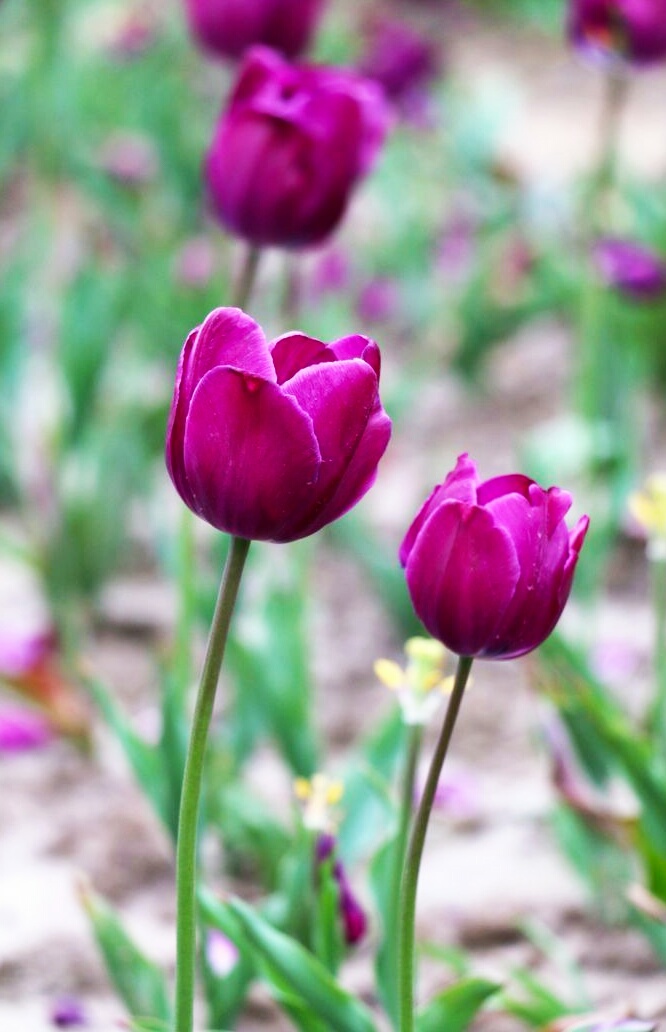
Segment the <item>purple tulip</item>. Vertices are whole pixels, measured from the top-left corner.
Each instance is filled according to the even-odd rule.
[[[186,11],[193,36],[207,52],[227,58],[240,58],[249,47],[261,44],[271,47],[289,57],[296,57],[305,51],[315,31],[323,6],[323,0],[185,0]]]
[[[604,58],[620,58],[637,65],[645,65],[666,59],[666,0],[570,0],[568,31],[573,44],[584,52]]]
[[[334,857],[332,871],[333,877],[337,883],[339,892],[339,910],[345,942],[349,945],[355,945],[361,941],[367,932],[367,917],[364,909],[353,892],[342,861],[334,858],[337,847],[336,840],[333,835],[326,833],[319,836],[315,846],[315,862],[319,865]]]
[[[571,496],[558,488],[543,489],[528,477],[516,473],[480,482],[475,465],[466,454],[459,457],[456,467],[432,492],[409,529],[399,552],[414,607],[428,631],[459,656],[508,659],[527,653],[538,646],[553,630],[568,598],[577,560],[589,523],[585,515],[569,533],[564,518],[571,505]]]
[[[341,219],[355,183],[372,167],[388,126],[388,110],[379,86],[348,71],[324,67],[291,65],[266,48],[254,48],[245,59],[229,103],[219,120],[204,169],[215,210],[227,229],[256,245],[274,245],[295,248],[320,242],[330,234]]]
[[[65,996],[55,1001],[52,1008],[50,1018],[51,1024],[57,1028],[78,1028],[87,1025],[87,1021],[83,1007],[77,998],[69,996]]]
[[[310,535],[354,506],[375,481],[377,466],[390,438],[390,421],[379,401],[380,353],[375,342],[358,334],[327,344],[293,331],[268,344],[260,327],[238,308],[215,309],[187,338],[180,359],[166,440],[166,460],[169,473],[183,501],[196,513],[218,529],[244,538],[287,542]]]
[[[50,742],[54,736],[54,732],[48,720],[36,712],[25,707],[14,705],[3,705],[0,709],[0,754],[21,752],[42,747]]]
[[[632,241],[610,238],[606,238],[598,241],[594,249],[594,258],[599,271],[606,283],[633,300],[651,300],[663,295],[666,290],[666,263],[653,251]]]
[[[432,40],[424,38],[403,22],[395,19],[382,17],[372,19],[368,22],[366,51],[360,62],[360,72],[381,85],[389,99],[398,104],[408,102],[417,94],[421,94],[436,78],[439,73],[439,56],[437,47]]]

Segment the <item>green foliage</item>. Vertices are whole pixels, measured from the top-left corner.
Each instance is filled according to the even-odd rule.
[[[436,996],[416,1014],[416,1032],[441,1032],[442,1028],[449,1032],[464,1032],[483,1005],[501,990],[501,984],[478,977],[470,977],[459,981],[448,987]]]
[[[299,943],[275,929],[244,903],[233,899],[222,905],[204,894],[202,902],[208,919],[232,939],[240,949],[251,949],[256,959],[262,977],[277,1000],[302,1032],[374,1032],[375,1026],[367,1009],[336,982],[325,966]]]
[[[158,1019],[157,1024],[153,1021],[153,1027],[159,1028],[160,1021],[169,1025],[171,1013],[166,984],[163,974],[135,945],[123,927],[117,915],[101,898],[89,890],[85,890],[83,900],[96,940],[104,958],[107,971],[116,990],[132,1016],[139,1019]]]

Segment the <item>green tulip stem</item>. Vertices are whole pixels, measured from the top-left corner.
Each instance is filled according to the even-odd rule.
[[[231,619],[250,542],[240,538],[232,538],[212,622],[194,713],[184,773],[179,816],[176,867],[177,905],[176,984],[175,1032],[192,1032],[195,985],[196,927],[197,830],[207,737]]]
[[[392,968],[388,982],[393,988],[391,992],[391,1017],[397,1017],[399,1010],[399,994],[397,974],[397,952],[395,946],[399,926],[397,922],[400,892],[414,803],[416,776],[423,735],[423,725],[414,724],[408,727],[408,736],[404,768],[402,779],[398,829],[395,844],[390,902],[391,907],[390,924],[386,931]]]
[[[651,564],[654,618],[655,622],[654,641],[654,665],[656,689],[652,713],[652,725],[660,755],[666,757],[666,560],[660,557],[652,560]]]
[[[261,255],[261,248],[250,245],[246,251],[238,279],[235,286],[233,305],[245,311],[254,287]]]
[[[400,1032],[414,1032],[414,970],[416,902],[419,873],[429,819],[442,769],[448,750],[473,661],[470,657],[460,657],[458,663],[454,685],[449,701],[445,717],[413,823],[402,880],[399,909],[398,928],[398,982],[400,997]]]
[[[605,417],[608,398],[607,342],[603,339],[603,315],[605,290],[591,266],[591,251],[596,237],[609,228],[608,207],[609,194],[616,176],[618,144],[621,119],[626,103],[630,80],[624,70],[612,68],[606,73],[598,135],[599,146],[595,169],[583,200],[582,222],[582,284],[578,384],[578,398],[580,414],[594,425]]]

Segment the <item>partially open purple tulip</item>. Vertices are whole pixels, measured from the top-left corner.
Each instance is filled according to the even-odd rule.
[[[607,58],[620,58],[637,65],[646,65],[666,59],[666,0],[570,0],[568,28],[570,39],[579,49],[589,54]]]
[[[305,51],[313,35],[323,7],[323,0],[185,0],[185,6],[192,34],[204,49],[213,54],[229,58],[240,58],[249,47],[260,44],[266,45],[290,57],[296,57]]]
[[[666,291],[666,263],[660,256],[650,249],[632,241],[615,238],[604,238],[597,242],[594,249],[594,259],[600,273],[606,283],[631,299],[649,301],[664,295]]]
[[[246,56],[230,100],[217,125],[205,165],[205,174],[215,211],[226,228],[255,245],[272,245],[295,248],[318,243],[327,237],[341,220],[355,184],[373,165],[388,126],[388,110],[380,87],[349,71],[333,68],[290,64],[267,48],[255,48]]]
[[[378,396],[380,356],[376,342],[357,334],[326,344],[297,332],[289,333],[268,344],[260,327],[238,308],[215,309],[187,338],[180,358],[166,439],[166,466],[182,499],[194,512],[215,527],[241,538],[285,542],[308,536],[342,515],[360,500],[375,480],[378,463],[388,444],[391,425]]]
[[[525,475],[513,474],[480,482],[474,463],[464,454],[442,485],[436,487],[414,520],[399,550],[414,608],[428,631],[448,648],[461,656],[506,660],[529,652],[546,639],[557,623],[569,595],[577,560],[588,526],[588,517],[582,517],[571,532],[564,521],[571,504],[571,496],[555,486],[546,491]]]

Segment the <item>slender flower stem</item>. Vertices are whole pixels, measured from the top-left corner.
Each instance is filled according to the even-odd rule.
[[[248,304],[255,282],[261,255],[261,249],[251,245],[246,252],[243,264],[234,291],[234,306],[244,310]]]
[[[620,122],[628,94],[629,78],[623,70],[611,69],[606,76],[599,130],[599,148],[596,167],[586,194],[582,214],[582,261],[584,273],[580,321],[580,337],[578,383],[578,399],[581,415],[594,422],[603,418],[607,400],[608,379],[606,367],[606,351],[602,344],[602,313],[604,293],[590,267],[590,254],[595,238],[609,225],[606,209],[609,191],[615,178]]]
[[[396,1023],[399,1010],[399,995],[397,973],[397,953],[395,944],[398,938],[398,910],[401,884],[414,804],[415,784],[423,734],[423,726],[415,723],[408,728],[408,738],[402,784],[398,829],[395,844],[393,863],[392,889],[390,899],[391,907],[390,924],[386,931],[387,943],[392,976],[386,980],[393,988],[390,1004],[391,1016]]]
[[[651,563],[654,617],[655,621],[654,656],[654,665],[656,688],[651,721],[660,754],[666,757],[666,559],[655,559]]]
[[[233,610],[250,542],[240,538],[232,538],[213,619],[197,697],[184,775],[179,818],[176,867],[177,901],[176,1015],[174,1032],[192,1032],[195,982],[196,916],[197,828],[206,744],[218,680]]]
[[[416,898],[420,867],[429,819],[444,761],[448,750],[473,661],[470,657],[459,657],[453,690],[450,698],[445,717],[413,824],[402,881],[398,927],[398,982],[400,997],[400,1032],[414,1032],[414,963]]]

